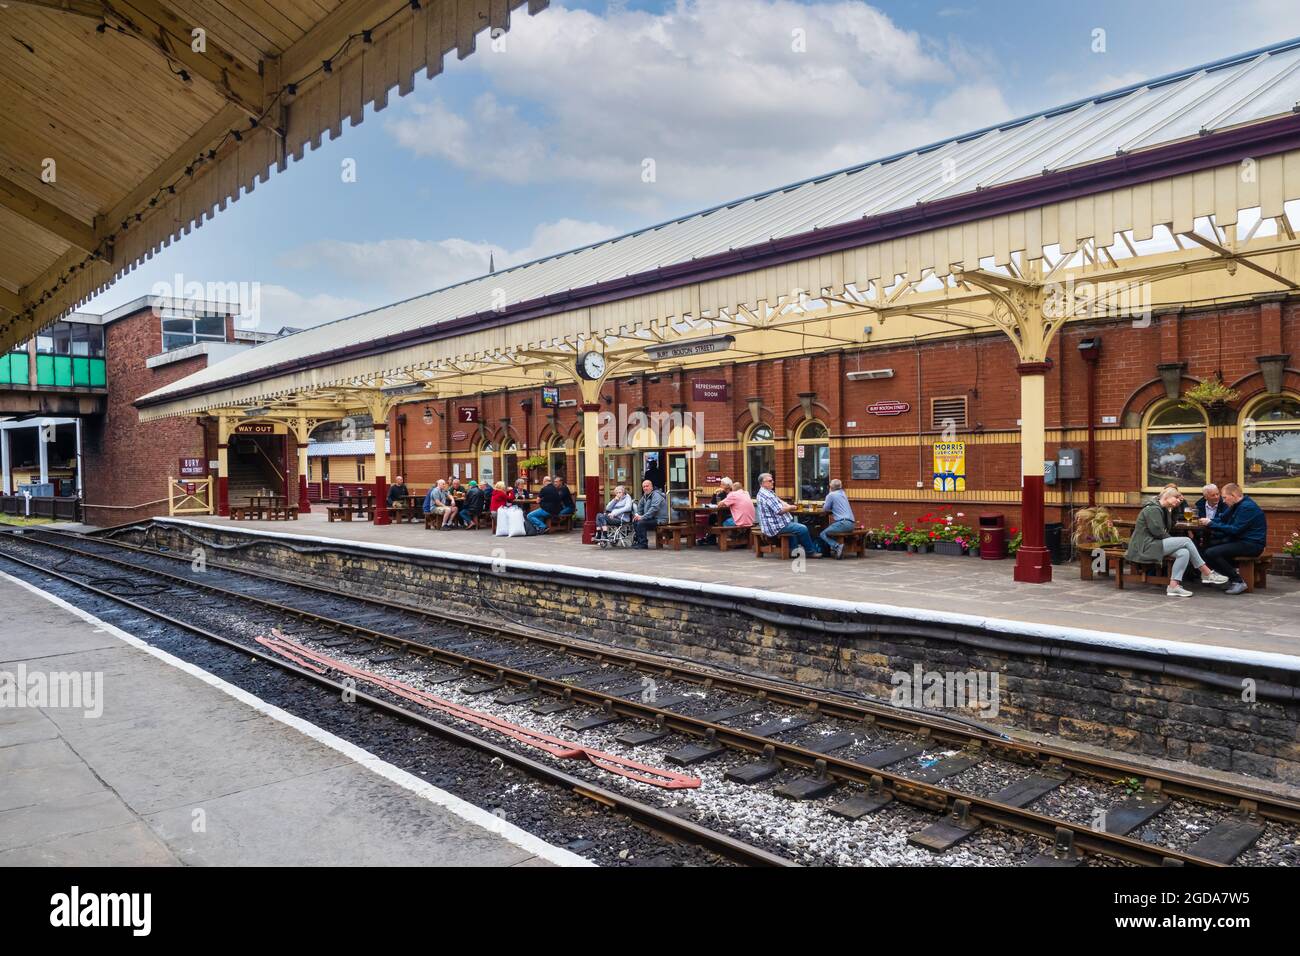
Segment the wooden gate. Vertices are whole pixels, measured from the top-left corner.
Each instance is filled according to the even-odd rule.
[[[168,515],[213,514],[213,477],[209,476],[201,479],[177,479],[169,476],[168,485]]]

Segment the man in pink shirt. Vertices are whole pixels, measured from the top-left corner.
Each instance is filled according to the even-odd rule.
[[[724,526],[748,527],[754,525],[756,518],[755,507],[753,501],[740,482],[733,482],[729,493],[720,501],[720,506],[729,509],[729,517],[723,522]]]

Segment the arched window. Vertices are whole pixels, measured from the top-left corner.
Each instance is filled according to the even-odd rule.
[[[478,478],[479,482],[490,487],[496,481],[496,465],[495,458],[496,448],[490,440],[484,440],[479,443],[476,454]]]
[[[567,449],[565,440],[558,435],[552,438],[548,448],[547,459],[547,472],[552,478],[561,477],[568,481]]]
[[[1208,481],[1210,469],[1207,421],[1203,412],[1196,408],[1185,408],[1174,401],[1156,406],[1149,414],[1143,432],[1144,488],[1153,492],[1172,482],[1187,492],[1198,492]]]
[[[823,500],[829,491],[830,465],[829,434],[826,426],[817,420],[805,422],[798,433],[795,450],[797,487],[795,496],[800,500]]]
[[[580,435],[575,444],[575,459],[576,481],[572,490],[575,496],[585,495],[585,439]]]
[[[745,445],[745,485],[752,497],[757,496],[759,489],[759,476],[764,473],[775,473],[775,456],[774,435],[770,425],[759,423],[752,428],[746,438]]]
[[[1242,458],[1242,484],[1247,490],[1266,491],[1271,494],[1300,493],[1300,398],[1287,395],[1267,396],[1247,409],[1240,427]]]

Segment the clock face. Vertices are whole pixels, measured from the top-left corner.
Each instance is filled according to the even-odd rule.
[[[602,354],[595,352],[587,352],[580,358],[580,370],[584,377],[590,380],[598,380],[603,374],[606,367],[606,361]]]

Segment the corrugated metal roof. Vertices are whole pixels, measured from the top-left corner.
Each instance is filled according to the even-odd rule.
[[[316,457],[351,456],[356,455],[366,456],[374,453],[375,444],[372,438],[360,440],[329,442],[311,442],[308,446],[307,453],[309,458]],[[386,435],[385,442],[386,451],[390,450],[391,440]]]
[[[1015,182],[1216,131],[1290,114],[1300,100],[1300,40],[1293,40],[1075,102],[940,142],[734,201],[586,247],[528,263],[269,342],[153,392],[148,398],[234,378],[257,370],[531,300],[751,246]],[[504,291],[505,303],[493,300],[497,289]]]

